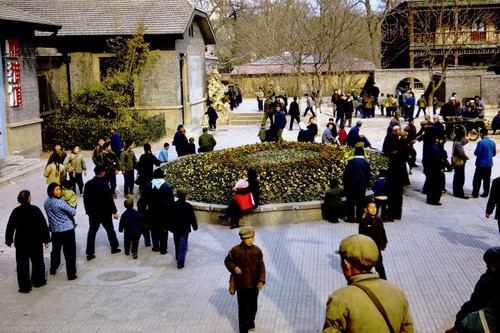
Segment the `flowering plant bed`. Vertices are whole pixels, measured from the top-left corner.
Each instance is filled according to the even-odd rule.
[[[346,164],[353,156],[354,149],[327,144],[290,142],[273,143],[247,145],[203,154],[192,155],[177,159],[167,164],[164,168],[166,179],[175,189],[185,186],[189,191],[189,200],[217,204],[227,204],[232,196],[233,187],[237,180],[246,177],[247,170],[251,167],[256,170],[261,188],[261,204],[276,203],[301,202],[321,199],[325,192],[332,177],[342,181],[342,175]],[[365,151],[365,158],[371,163],[371,183],[375,181],[379,170],[387,167],[387,158],[377,152]]]

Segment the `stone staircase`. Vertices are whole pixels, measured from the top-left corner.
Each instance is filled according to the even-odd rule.
[[[46,160],[38,158],[26,158],[20,155],[11,155],[4,157],[0,158],[0,187],[10,184],[15,183],[19,181],[28,175],[39,173],[42,180],[43,178],[42,174],[47,162]]]
[[[260,125],[262,120],[263,114],[262,112],[234,112],[230,114],[229,125]]]

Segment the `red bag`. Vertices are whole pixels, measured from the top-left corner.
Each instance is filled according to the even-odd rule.
[[[251,192],[243,194],[237,193],[234,194],[233,198],[243,212],[254,208],[255,204],[253,197]]]

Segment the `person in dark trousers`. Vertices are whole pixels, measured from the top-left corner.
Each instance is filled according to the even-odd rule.
[[[208,115],[208,120],[209,128],[211,131],[215,131],[216,129],[216,122],[218,118],[218,115],[215,109],[212,105],[212,101],[211,100],[207,100],[206,105],[207,103],[207,110],[204,114]]]
[[[109,185],[108,185],[111,190],[113,198],[117,197],[115,190],[117,185],[116,180],[116,176],[120,169],[120,164],[119,159],[116,154],[112,150],[110,142],[106,142],[103,146],[103,150],[98,156],[95,161],[96,166],[103,166],[105,170],[105,176],[104,176],[107,181]]]
[[[260,184],[258,183],[256,170],[250,168],[247,172],[248,183],[248,187],[241,189],[236,189],[236,193],[241,194],[247,194],[251,191],[254,202],[253,208],[257,208],[259,204],[260,200]],[[226,219],[230,218],[231,222],[230,229],[238,228],[241,216],[245,213],[240,207],[233,197],[230,202],[224,213],[218,216],[221,219]]]
[[[110,245],[112,254],[121,252],[115,231],[113,227],[112,217],[116,220],[119,218],[112,194],[105,179],[105,167],[97,165],[94,169],[95,177],[85,184],[85,190],[83,200],[86,213],[89,217],[89,230],[87,240],[87,245],[86,249],[87,259],[89,261],[95,258],[95,238],[101,224],[102,224],[107,234]]]
[[[148,213],[150,224],[152,243],[152,251],[159,252],[163,255],[167,253],[168,237],[168,232],[167,227],[171,219],[171,210],[174,200],[173,191],[169,183],[166,182],[164,178],[164,173],[162,169],[156,169],[153,173],[153,180],[146,185],[142,193],[142,196],[148,208]]]
[[[265,284],[266,274],[262,250],[254,244],[255,231],[253,227],[247,226],[240,229],[239,234],[241,243],[230,250],[224,261],[225,266],[234,278],[238,302],[238,311],[239,329],[240,333],[246,333],[250,330],[255,329],[255,319],[258,308],[258,294]]]
[[[483,193],[480,195],[483,197],[488,197],[490,186],[491,173],[493,165],[493,157],[496,156],[496,146],[495,142],[491,140],[488,136],[488,131],[486,128],[482,128],[480,131],[481,140],[477,144],[474,154],[477,158],[475,164],[476,167],[473,178],[473,184],[472,197],[477,198],[479,194],[481,183],[483,183]]]
[[[133,140],[126,140],[126,149],[121,153],[120,164],[123,176],[124,176],[124,195],[126,199],[130,195],[134,195],[134,171],[137,167],[137,159],[133,150],[135,148],[135,144]]]
[[[375,270],[379,273],[379,278],[386,280],[386,276],[385,269],[383,263],[382,253],[386,248],[388,243],[386,234],[382,218],[377,215],[377,207],[374,201],[370,200],[366,201],[365,209],[366,215],[361,221],[359,225],[359,234],[362,234],[372,238],[377,245],[379,252],[379,260],[375,266]]]
[[[143,147],[145,153],[141,155],[137,164],[137,169],[138,177],[136,182],[139,186],[141,192],[145,186],[153,179],[153,170],[154,166],[161,166],[161,161],[156,158],[152,153],[150,144],[146,143]]]
[[[138,245],[141,234],[140,231],[140,227],[141,217],[139,212],[133,208],[134,204],[133,198],[127,198],[124,203],[126,210],[122,215],[120,219],[119,228],[119,232],[124,232],[124,247],[125,255],[129,255],[131,250],[134,259],[137,259],[138,255]]]
[[[298,97],[294,96],[289,108],[288,113],[289,114],[291,118],[290,120],[290,124],[289,129],[292,130],[293,130],[293,126],[294,120],[297,122],[297,126],[300,122],[300,111],[299,106],[297,102],[297,98]]]
[[[444,176],[444,164],[442,159],[442,155],[440,151],[440,147],[438,141],[435,144],[425,147],[422,162],[424,169],[425,178],[424,189],[427,196],[426,203],[432,205],[439,206],[441,205],[440,200],[443,190],[442,185]]]
[[[178,125],[177,130],[177,131],[174,135],[172,145],[175,146],[178,157],[182,156],[187,155],[187,150],[188,140],[185,134],[186,130],[183,127],[183,125]]]
[[[500,234],[500,213],[499,208],[500,210],[500,177],[494,179],[491,186],[491,189],[489,197],[486,208],[486,218],[490,218],[490,217],[493,213],[494,212],[496,206],[495,217],[495,218],[498,222],[499,232]]]
[[[461,322],[467,315],[473,312],[484,308],[492,301],[500,299],[500,246],[492,247],[485,251],[483,258],[488,270],[481,276],[476,285],[469,301],[465,302],[456,316],[454,327],[449,329],[444,333],[455,333],[460,332]]]
[[[110,141],[112,149],[112,150],[118,158],[119,160],[121,153],[122,149],[123,149],[120,135],[117,132],[117,131],[116,127],[111,127],[110,133],[111,131]]]
[[[192,205],[186,201],[188,192],[184,187],[177,190],[178,200],[173,205],[172,213],[173,215],[172,222],[169,226],[169,230],[173,233],[175,248],[175,256],[177,263],[177,268],[180,269],[184,268],[186,256],[188,249],[188,237],[192,227],[195,232],[198,228],[197,220]]]
[[[342,197],[344,193],[344,189],[340,185],[340,183],[337,179],[333,178],[330,181],[330,186],[325,193],[324,200],[324,208],[323,206],[324,214],[324,219],[331,223],[339,223],[338,218],[343,215],[343,206]]]
[[[369,185],[371,168],[369,163],[364,157],[364,149],[359,146],[355,148],[354,154],[354,158],[349,161],[346,166],[343,177],[343,181],[346,197],[346,212],[347,218],[344,222],[355,223],[359,223],[363,216],[365,196],[366,191]]]
[[[47,188],[47,193],[48,197],[44,203],[44,207],[49,224],[49,228],[52,238],[52,247],[49,271],[51,275],[55,275],[60,265],[61,259],[61,249],[65,257],[66,271],[68,280],[73,280],[77,279],[76,272],[76,250],[75,227],[72,217],[76,216],[76,209],[72,207],[61,198],[62,190],[61,186],[56,183],[51,183]]]
[[[13,210],[8,220],[5,235],[5,244],[10,247],[14,244],[16,251],[17,279],[20,293],[30,293],[32,285],[37,288],[46,284],[45,273],[45,267],[43,255],[43,244],[47,249],[51,240],[46,220],[42,212],[37,206],[31,205],[31,196],[29,190],[23,190],[19,192],[17,199],[20,205]],[[30,261],[31,263],[31,277],[30,274]]]

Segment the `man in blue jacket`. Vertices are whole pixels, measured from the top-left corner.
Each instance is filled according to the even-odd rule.
[[[481,141],[477,145],[474,154],[477,158],[475,163],[476,167],[475,172],[473,178],[473,184],[472,197],[476,198],[478,197],[481,184],[483,181],[483,192],[480,197],[488,197],[490,189],[490,184],[491,174],[493,163],[493,157],[496,156],[496,144],[488,137],[488,133],[487,129],[483,128],[480,131]]]
[[[354,158],[349,161],[346,166],[343,177],[343,181],[346,197],[346,211],[347,219],[344,221],[352,223],[356,222],[359,223],[363,217],[365,194],[369,185],[371,168],[369,162],[364,159],[364,149],[359,146],[355,148]]]

